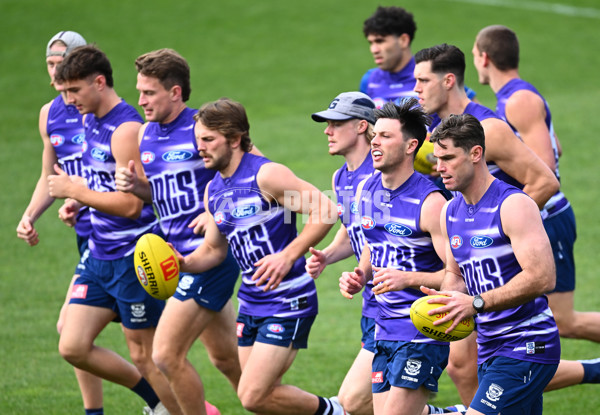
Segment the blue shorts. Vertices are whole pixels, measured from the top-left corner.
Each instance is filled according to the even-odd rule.
[[[516,414],[541,415],[543,408],[543,391],[554,375],[557,369],[558,364],[543,364],[525,361],[500,356],[490,359],[478,367],[479,387],[470,407],[485,414],[498,414],[507,415]]]
[[[138,281],[134,268],[133,255],[118,260],[100,260],[89,255],[84,263],[85,268],[75,281],[71,293],[70,304],[80,304],[111,309],[117,314],[125,327],[131,329],[141,329],[151,327],[156,327],[164,306],[166,302],[154,298],[149,295]]]
[[[316,316],[296,318],[260,317],[255,317],[240,313],[237,319],[237,326],[238,346],[242,347],[247,346],[251,346],[256,342],[269,344],[288,348],[291,343],[294,349],[306,349],[309,333]]]
[[[570,292],[575,290],[575,274],[574,245],[576,238],[576,225],[574,213],[570,205],[568,208],[554,216],[548,218],[543,221],[544,226],[550,241],[556,266],[556,286],[553,292]]]
[[[380,393],[389,391],[392,386],[411,389],[417,389],[422,386],[433,392],[438,392],[438,380],[448,362],[449,350],[449,345],[444,345],[408,342],[404,341],[394,341],[378,340],[372,366],[372,393]]]
[[[363,316],[362,315],[361,322],[361,327],[362,335],[361,342],[362,348],[373,353],[375,353],[375,324],[375,319]]]
[[[78,250],[80,255],[80,259],[75,269],[74,274],[79,276],[85,268],[85,264],[84,266],[85,261],[89,255],[89,237],[82,237],[77,234],[77,242]]]
[[[178,286],[173,297],[181,301],[193,299],[202,307],[215,311],[221,311],[224,306],[232,296],[236,282],[240,272],[240,269],[229,249],[225,261],[218,266],[206,272],[197,274],[181,274]]]

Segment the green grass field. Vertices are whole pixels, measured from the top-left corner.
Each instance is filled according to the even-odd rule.
[[[85,2],[24,0],[0,0],[2,47],[0,51],[0,162],[5,172],[0,178],[2,201],[0,208],[0,323],[3,328],[0,338],[0,414],[83,414],[81,400],[72,369],[57,353],[56,318],[77,258],[73,233],[57,220],[57,202],[38,222],[41,244],[33,249],[16,238],[15,229],[39,175],[42,148],[36,126],[40,106],[55,96],[45,72],[44,53],[47,40],[59,30],[74,29],[104,50],[112,61],[117,92],[133,105],[137,103],[134,60],[141,53],[164,47],[174,48],[187,58],[192,69],[192,98],[189,103],[193,108],[224,95],[242,102],[249,112],[252,139],[268,157],[291,167],[296,173],[324,190],[330,188],[330,176],[343,160],[329,157],[321,125],[310,120],[310,113],[323,109],[338,92],[356,90],[361,76],[373,63],[361,30],[363,20],[373,12],[379,3],[354,0],[255,1],[227,0],[212,2],[181,0],[168,7],[162,0]],[[521,39],[521,76],[534,83],[550,102],[564,154],[561,161],[564,190],[573,205],[579,225],[576,252],[578,272],[577,309],[600,310],[597,279],[600,226],[595,209],[600,193],[594,137],[600,126],[600,118],[596,116],[600,104],[599,53],[595,52],[599,40],[600,8],[596,0],[535,0],[447,0],[410,0],[396,3],[415,13],[418,28],[412,51],[444,42],[458,45],[468,57],[466,83],[478,92],[479,100],[491,107],[496,103],[489,88],[478,84],[469,53],[477,30],[489,24],[504,24],[513,28]],[[313,328],[308,350],[302,351],[284,381],[325,396],[334,396],[359,347],[360,302],[344,300],[337,291],[338,274],[354,266],[351,260],[330,267],[317,282],[320,295],[320,314]],[[190,357],[205,381],[207,398],[226,415],[245,414],[227,382],[209,363],[201,344],[194,347]],[[553,415],[569,413],[599,413],[600,399],[597,385],[584,385],[545,394],[545,413]],[[128,390],[105,382],[105,414],[139,414],[144,403]],[[571,359],[599,357],[600,347],[590,341],[563,341],[563,358]],[[97,342],[128,356],[120,327],[112,324]],[[444,374],[434,404],[447,405],[458,402],[458,396],[449,378]]]

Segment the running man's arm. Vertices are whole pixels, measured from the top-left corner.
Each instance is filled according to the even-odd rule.
[[[523,191],[529,195],[537,204],[540,210],[545,204],[558,190],[560,185],[554,174],[546,164],[526,145],[516,137],[506,122],[495,118],[489,118],[481,122],[485,135],[486,150],[485,154],[486,160],[495,162],[500,169],[520,183],[524,185]]]
[[[289,271],[296,260],[308,252],[309,248],[319,243],[327,234],[337,220],[337,209],[333,202],[313,185],[299,178],[286,166],[276,163],[267,163],[262,166],[257,174],[257,183],[262,192],[276,201],[286,209],[308,216],[306,222],[302,230],[294,240],[283,250],[275,254],[265,256],[254,264],[257,268],[252,280],[257,280],[257,285],[266,284],[264,290],[275,289]]]
[[[555,171],[556,164],[554,152],[549,131],[545,121],[546,113],[544,102],[540,96],[528,90],[520,90],[512,95],[506,103],[505,110],[507,120],[518,132],[523,141],[537,156],[541,158],[552,171]]]
[[[347,258],[354,254],[347,231],[346,227],[342,224],[330,244],[322,250],[318,250],[311,246],[309,250],[312,255],[307,259],[306,266],[307,271],[311,277],[316,279],[322,272],[326,266]]]
[[[309,250],[312,255],[307,259],[306,266],[306,270],[312,278],[317,279],[327,265],[340,261],[349,257],[354,253],[351,244],[349,235],[348,235],[346,227],[342,223],[332,241],[327,247],[322,250],[318,250],[311,246]],[[336,171],[332,176],[332,190],[335,190],[335,183]]]
[[[373,267],[373,293],[377,295],[391,291],[398,291],[409,287],[418,288],[422,285],[433,288],[440,288],[445,272],[443,268],[436,272],[418,272],[406,271],[390,268],[379,268]],[[432,192],[426,198],[422,205],[420,221],[420,228],[431,235],[433,246],[439,258],[444,262],[446,254],[444,247],[444,242],[441,231],[439,218],[443,207],[446,201],[440,192]]]
[[[339,286],[341,294],[348,299],[352,299],[354,295],[361,291],[369,280],[371,280],[373,276],[372,271],[372,267],[370,259],[370,246],[365,242],[358,266],[351,272],[343,272],[339,280]]]
[[[543,225],[540,214],[534,202],[526,195],[518,193],[507,197],[500,208],[500,214],[504,233],[510,240],[514,254],[522,270],[503,285],[480,294],[485,302],[484,312],[497,311],[512,308],[533,300],[554,288],[556,278],[555,265],[549,240]],[[448,305],[431,311],[430,314],[449,312],[446,316],[439,320],[439,325],[451,319],[456,321],[448,331],[453,329],[460,321],[475,314],[472,304],[473,297],[448,291],[443,291],[439,293],[451,297],[434,301]]]
[[[529,197],[521,194],[515,194],[507,198],[501,207],[500,214],[504,233],[510,240],[516,258],[522,270],[503,286],[483,293],[482,296],[486,302],[485,311],[496,311],[518,306],[534,299],[550,291],[554,288],[556,277],[555,263],[552,252],[551,246],[540,215]]]
[[[47,119],[51,103],[47,103],[41,108],[39,118],[39,132],[43,143],[42,166],[41,173],[28,205],[24,212],[16,230],[19,238],[24,240],[31,246],[36,245],[39,241],[39,236],[34,226],[35,221],[42,215],[53,202],[54,198],[49,195],[47,176],[54,173],[53,167],[57,162],[57,157],[47,132]]]
[[[126,166],[117,168],[115,174],[115,186],[118,191],[128,193],[132,193],[142,200],[147,203],[152,203],[152,197],[150,184],[145,176],[141,177],[137,175],[136,166],[133,159],[128,161]],[[138,149],[148,124],[146,123],[139,129],[138,138]]]
[[[197,247],[194,251],[185,257],[176,252],[180,263],[180,267],[182,272],[199,273],[204,272],[221,264],[226,259],[228,248],[228,242],[225,236],[219,230],[211,213],[207,209],[205,213],[207,217],[204,239],[203,243]],[[205,206],[208,206],[208,184],[205,189],[204,200]]]
[[[65,172],[55,165],[55,174],[48,177],[50,195],[59,198],[72,198],[83,204],[108,214],[134,219],[138,218],[142,210],[143,201],[133,194],[118,191],[110,192],[99,192],[88,188],[83,184],[71,181]],[[127,166],[130,160],[134,160],[135,170],[140,178],[145,176],[141,165],[139,149],[137,145],[137,136],[140,126],[139,122],[127,122],[122,124],[114,131],[111,141],[111,150],[116,162],[116,169]]]

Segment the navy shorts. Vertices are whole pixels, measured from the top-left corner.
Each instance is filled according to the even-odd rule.
[[[291,343],[293,349],[303,349],[307,348],[308,337],[316,316],[293,318],[263,317],[255,317],[240,313],[237,319],[237,326],[238,346],[242,347],[247,346],[251,346],[256,342],[269,344],[288,348]]]
[[[85,261],[89,255],[89,237],[82,237],[77,234],[77,241],[78,251],[80,255],[80,259],[75,269],[74,274],[79,276],[85,268],[85,264],[84,266]]]
[[[182,273],[180,277],[179,283],[173,297],[181,301],[193,299],[201,306],[208,309],[219,312],[232,296],[236,282],[240,272],[240,269],[229,249],[225,261],[218,266],[206,272],[197,274],[192,274]]]
[[[392,386],[411,389],[417,389],[422,386],[433,392],[438,392],[438,380],[448,362],[449,350],[449,344],[443,345],[411,342],[378,340],[372,366],[372,393],[380,393],[389,391]]]
[[[138,280],[134,268],[133,255],[117,260],[100,260],[89,255],[84,263],[85,267],[79,277],[75,280],[71,294],[70,304],[80,304],[111,309],[116,313],[125,327],[131,329],[141,329],[151,327],[156,327],[164,306],[166,302],[151,297],[144,289]]]
[[[525,361],[500,356],[490,359],[478,367],[479,387],[470,407],[485,414],[519,415],[523,414],[534,415],[541,415],[543,408],[543,391],[556,372],[558,364],[544,364]]]
[[[362,335],[361,342],[362,348],[375,354],[375,327],[376,323],[374,318],[362,316],[361,321],[361,327]]]
[[[556,285],[553,292],[570,292],[575,290],[575,274],[574,245],[576,238],[576,226],[575,217],[571,205],[568,208],[554,216],[548,218],[543,221],[544,226],[550,241],[556,266]]]

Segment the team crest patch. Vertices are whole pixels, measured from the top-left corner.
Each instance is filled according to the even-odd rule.
[[[411,376],[415,376],[419,374],[421,369],[422,363],[420,360],[412,359],[408,359],[405,367],[404,370],[407,374]]]
[[[488,236],[483,235],[481,236],[473,236],[470,240],[470,244],[472,247],[477,249],[486,248],[492,245],[493,244],[493,240],[492,238]]]
[[[74,284],[72,288],[71,294],[71,298],[81,299],[85,299],[87,295],[88,286],[83,284]]]
[[[451,237],[450,244],[453,249],[457,249],[461,247],[463,242],[461,236],[457,235],[455,235]]]
[[[379,372],[372,372],[372,383],[383,383],[383,372],[381,371],[377,371]]]
[[[134,317],[139,318],[143,317],[145,314],[145,305],[142,303],[133,303],[135,304],[131,304],[131,312]]]
[[[186,291],[190,289],[193,283],[194,279],[192,276],[186,275],[181,278],[179,282],[179,286],[182,290],[186,290]]]
[[[486,396],[489,400],[493,402],[497,402],[500,398],[503,393],[504,389],[498,385],[493,383],[492,383],[486,392]]]

